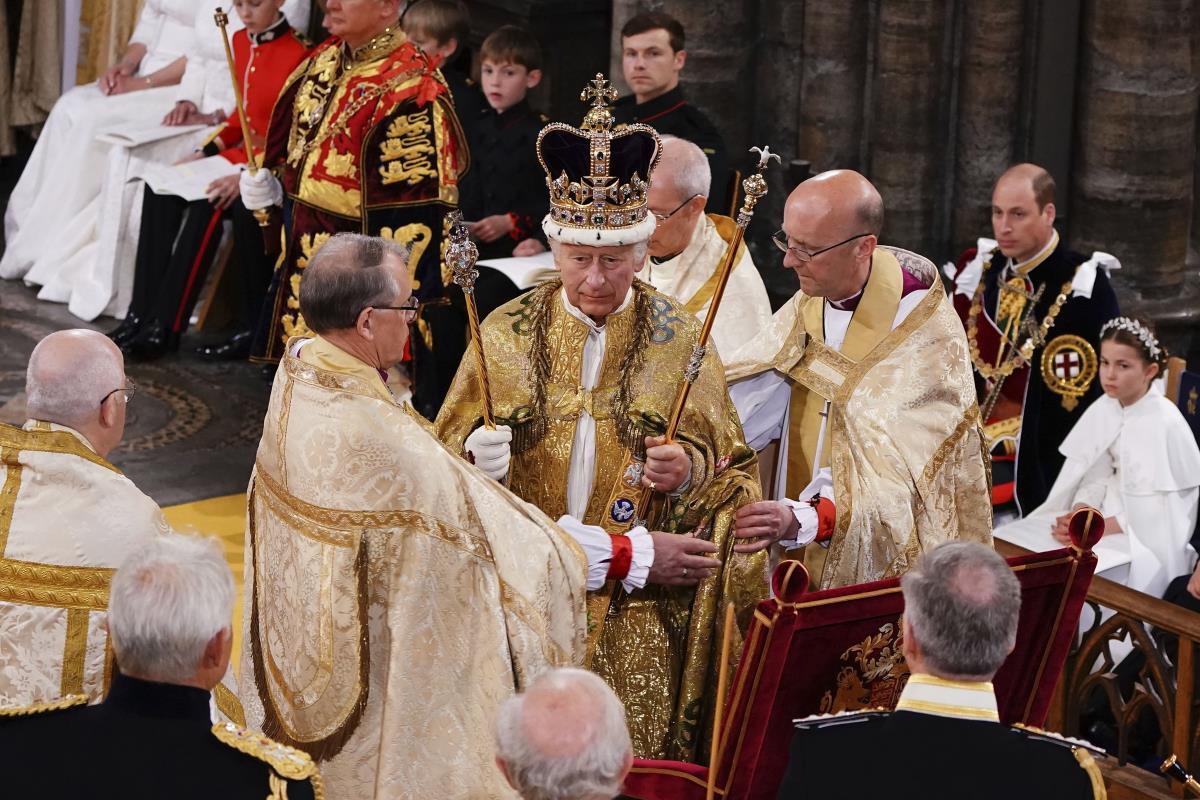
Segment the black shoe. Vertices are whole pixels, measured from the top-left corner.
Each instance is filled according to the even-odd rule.
[[[138,335],[129,342],[127,348],[123,348],[134,360],[155,360],[178,348],[179,334],[170,331],[163,325],[155,321],[147,324]]]
[[[124,348],[140,331],[142,327],[143,321],[136,313],[130,311],[119,326],[106,334],[119,348]]]
[[[194,351],[196,355],[205,360],[215,361],[238,360],[244,360],[249,357],[254,333],[250,331],[240,331],[220,343],[198,347]]]

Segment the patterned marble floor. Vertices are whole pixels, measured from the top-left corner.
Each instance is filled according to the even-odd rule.
[[[127,363],[127,373],[140,387],[129,408],[125,440],[110,458],[145,492],[163,506],[245,492],[270,389],[258,366],[243,362],[207,364],[191,355],[191,349],[207,337],[189,333],[179,352],[154,363]],[[108,330],[117,322],[102,317],[92,325],[71,316],[64,305],[36,300],[36,291],[17,281],[0,281],[0,421],[20,424],[24,419],[24,375],[28,356],[38,340],[50,332],[64,328],[83,327]]]

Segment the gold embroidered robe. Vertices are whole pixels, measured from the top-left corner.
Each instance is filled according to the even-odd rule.
[[[413,409],[397,404],[376,371],[319,337],[294,357],[286,354],[276,377],[249,491],[241,694],[249,726],[312,754],[319,762],[331,798],[506,798],[514,796],[495,765],[491,729],[498,704],[547,666],[575,665],[584,659],[586,560],[580,548],[545,516],[444,449]]]
[[[159,507],[114,466],[95,452],[82,434],[64,426],[31,419],[22,429],[0,424],[0,707],[24,706],[57,700],[69,694],[84,695],[94,702],[102,698],[112,677],[112,652],[104,625],[111,577],[116,568],[132,552],[169,529]]]
[[[759,499],[755,453],[743,443],[741,428],[727,392],[718,355],[711,349],[692,388],[677,438],[692,458],[693,470],[688,491],[666,507],[660,494],[650,510],[651,530],[696,532],[716,543],[724,568],[694,589],[651,585],[627,595],[612,582],[589,596],[589,667],[606,680],[624,703],[636,755],[648,758],[703,758],[708,750],[705,731],[711,723],[721,622],[719,611],[730,600],[737,606],[739,631],[744,631],[754,605],[768,595],[765,553],[748,556],[733,554],[732,520],[737,507]],[[605,352],[595,389],[579,390],[587,326],[564,308],[559,280],[537,287],[493,312],[483,323],[482,331],[497,424],[512,425],[514,434],[509,488],[553,517],[566,513],[567,481],[577,420],[585,407],[595,420],[595,479],[583,522],[603,524],[630,452],[642,449],[644,435],[662,433],[701,325],[674,300],[635,280],[632,302],[607,318]],[[482,423],[474,357],[465,357],[436,422],[437,434],[453,452],[462,452],[466,436]],[[740,633],[735,630],[735,653],[740,651]]]
[[[990,476],[965,335],[929,261],[906,251],[877,247],[870,276],[839,352],[824,344],[823,299],[798,293],[774,315],[771,326],[736,354],[725,374],[732,383],[774,369],[793,384],[788,432],[787,495],[794,498],[811,480],[824,402],[831,402],[820,465],[831,466],[837,512],[835,528],[827,554],[816,544],[805,548],[805,561],[820,589],[867,582],[904,573],[920,553],[956,537],[991,544]],[[899,259],[932,284],[915,308],[893,329],[903,285]]]

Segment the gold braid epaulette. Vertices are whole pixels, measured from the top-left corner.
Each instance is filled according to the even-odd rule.
[[[88,698],[82,695],[68,695],[60,699],[33,704],[25,706],[6,708],[0,708],[0,718],[10,718],[32,716],[76,707],[87,704]]]
[[[316,763],[307,753],[275,741],[266,736],[228,722],[213,725],[211,732],[221,742],[243,753],[263,761],[278,775],[289,780],[310,780],[316,800],[324,800],[323,784]]]
[[[984,378],[989,380],[995,377],[1006,378],[1019,366],[1029,362],[1037,346],[1032,336],[1023,343],[1019,350],[1019,357],[1009,357],[1003,364],[994,367],[982,359],[977,341],[978,331],[978,317],[982,310],[982,298],[986,282],[986,275],[992,264],[992,260],[999,251],[998,247],[983,264],[981,276],[973,294],[967,317],[967,335],[971,360],[977,372]],[[1064,282],[1058,294],[1039,327],[1039,337],[1043,342],[1049,330],[1054,326],[1056,318],[1069,297],[1073,283],[1073,279]]]

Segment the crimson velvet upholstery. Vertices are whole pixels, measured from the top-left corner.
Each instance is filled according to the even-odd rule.
[[[909,674],[900,649],[903,601],[898,578],[810,593],[808,576],[800,561],[783,561],[773,575],[774,598],[759,603],[746,638],[738,668],[730,684],[716,784],[718,797],[740,800],[774,800],[785,770],[795,719],[815,714],[872,708],[893,709]],[[1022,584],[1022,604],[1016,647],[994,680],[1002,722],[1041,725],[1048,713],[1051,697],[1069,649],[1096,562],[1092,549],[1103,528],[1102,516],[1089,509],[1072,518],[1073,547],[1008,559]],[[624,796],[646,800],[704,800],[708,770],[705,766],[678,762],[637,760],[625,784]]]

